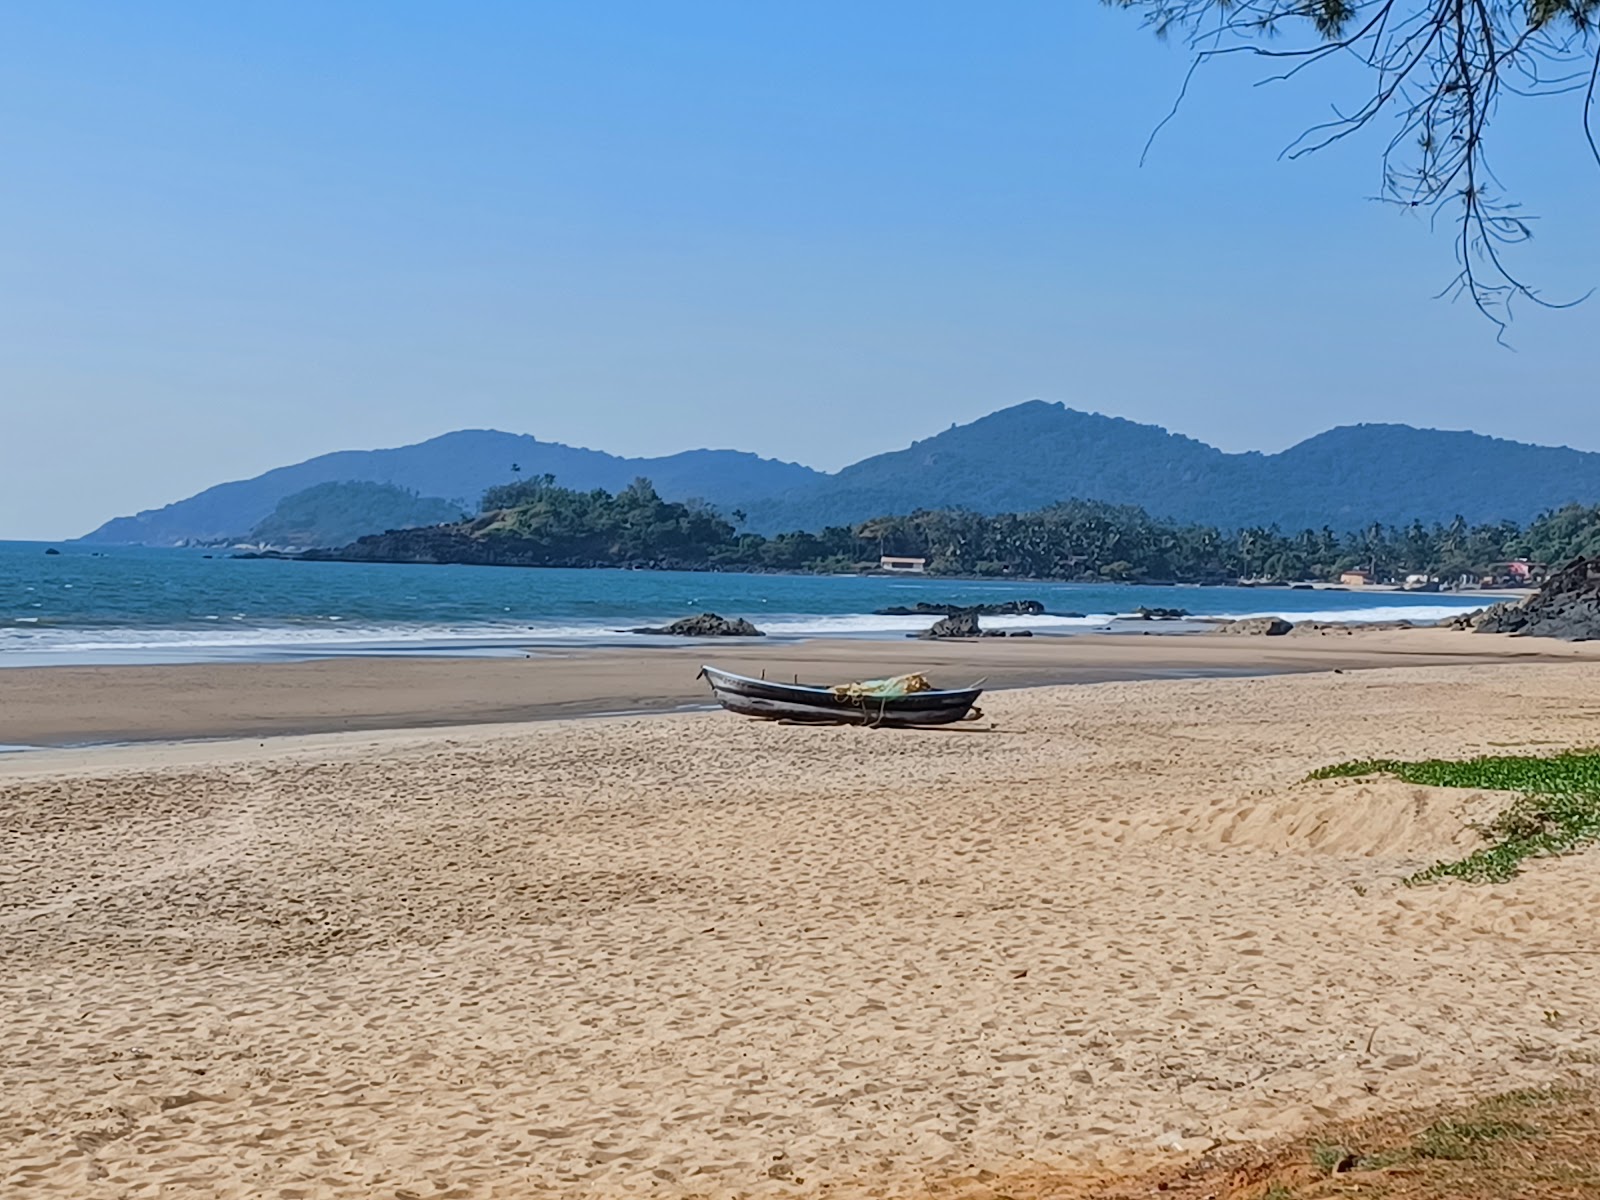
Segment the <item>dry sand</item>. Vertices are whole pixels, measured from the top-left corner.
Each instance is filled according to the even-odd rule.
[[[996,1196],[1044,1171],[1093,1172],[1370,1111],[1593,1075],[1600,1057],[1600,853],[1537,863],[1509,885],[1402,888],[1402,875],[1473,842],[1464,825],[1501,798],[1367,780],[1301,784],[1309,768],[1354,757],[1531,751],[1600,744],[1600,664],[1405,669],[1251,679],[1126,683],[997,693],[983,727],[935,733],[779,727],[708,714],[65,754],[0,761],[0,1029],[0,1195],[64,1197],[422,1197],[888,1195]]]
[[[65,745],[158,739],[266,736],[340,730],[367,730],[503,722],[708,705],[710,697],[694,675],[703,661],[746,673],[837,682],[921,670],[950,687],[984,677],[992,688],[1207,675],[1247,674],[1497,661],[1600,661],[1600,645],[1480,636],[1437,628],[1264,638],[1199,635],[1098,635],[964,642],[876,641],[744,642],[633,650],[541,651],[531,658],[350,658],[278,663],[0,669],[0,744]]]

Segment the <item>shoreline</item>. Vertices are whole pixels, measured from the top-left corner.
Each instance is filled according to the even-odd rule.
[[[0,761],[31,757],[40,750],[87,750],[108,745],[486,725],[603,716],[630,716],[715,707],[696,673],[707,661],[740,673],[833,682],[923,671],[945,687],[983,679],[988,690],[1165,679],[1216,678],[1516,661],[1551,662],[1600,661],[1600,645],[1493,637],[1430,627],[1261,637],[1150,633],[952,641],[828,640],[541,651],[524,657],[350,656],[278,663],[17,667],[0,671],[0,744],[26,748],[0,755]]]

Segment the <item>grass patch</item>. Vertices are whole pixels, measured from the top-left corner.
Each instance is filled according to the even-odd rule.
[[[1567,854],[1600,840],[1600,752],[1571,752],[1549,756],[1486,756],[1464,760],[1364,760],[1325,767],[1308,776],[1312,781],[1383,773],[1415,785],[1523,792],[1522,796],[1491,821],[1477,829],[1489,844],[1460,860],[1438,863],[1406,879],[1411,886],[1452,878],[1470,882],[1502,882],[1517,875],[1525,859]]]
[[[1096,1200],[1144,1200],[1156,1192],[1172,1200],[1459,1200],[1575,1200],[1600,1195],[1600,1110],[1592,1093],[1556,1089],[1510,1093],[1463,1106],[1390,1114],[1323,1128],[1312,1135],[1274,1149],[1251,1151],[1209,1165],[1081,1193]]]
[[[1419,761],[1371,760],[1349,762],[1319,769],[1308,776],[1311,781],[1383,773],[1416,785],[1512,791],[1548,794],[1588,792],[1600,793],[1600,752],[1584,751],[1545,756],[1485,756],[1463,760],[1436,759]]]
[[[1356,1157],[1344,1145],[1317,1143],[1311,1147],[1310,1155],[1313,1166],[1323,1175],[1332,1175],[1348,1167]]]
[[[1483,1157],[1493,1143],[1510,1139],[1519,1140],[1536,1139],[1542,1135],[1537,1128],[1522,1123],[1480,1119],[1476,1120],[1441,1120],[1430,1126],[1416,1137],[1413,1147],[1415,1157],[1459,1161]]]

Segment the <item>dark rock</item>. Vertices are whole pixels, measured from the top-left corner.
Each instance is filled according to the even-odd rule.
[[[1045,605],[1036,600],[1018,600],[968,606],[919,602],[911,607],[895,606],[874,610],[874,615],[903,616],[951,616],[966,612],[971,612],[981,616],[1018,615],[1033,616],[1045,614]]]
[[[1217,627],[1215,632],[1220,634],[1270,636],[1280,636],[1288,634],[1293,627],[1289,621],[1277,616],[1248,618],[1232,621]]]
[[[748,637],[765,636],[762,632],[747,621],[740,618],[729,619],[713,613],[704,613],[696,616],[680,619],[664,627],[648,627],[632,629],[628,632],[648,635],[694,637]]]
[[[55,556],[60,554],[59,550],[53,547],[45,549],[44,554],[48,556]]]
[[[1014,638],[1030,638],[1034,636],[1032,630],[1013,630],[1006,635]]]
[[[983,636],[984,632],[980,626],[977,613],[970,610],[964,610],[939,620],[927,630],[916,636],[926,639],[942,639],[973,638]]]
[[[1180,608],[1141,607],[1136,610],[1135,616],[1144,620],[1172,620],[1184,618],[1189,615],[1188,611]]]
[[[1479,633],[1504,633],[1522,636],[1548,637],[1571,641],[1583,641],[1600,638],[1600,559],[1579,558],[1551,577],[1537,593],[1517,601],[1500,603],[1464,618],[1452,618]]]
[[[1064,618],[1073,619],[1080,619],[1084,618],[1088,615],[1081,612],[1069,611],[1057,615]]]
[[[1521,601],[1505,601],[1483,608],[1445,618],[1437,623],[1441,627],[1461,631],[1475,631],[1487,620],[1493,619],[1498,620],[1505,611],[1517,606]]]

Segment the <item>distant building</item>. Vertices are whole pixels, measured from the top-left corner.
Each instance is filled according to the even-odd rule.
[[[1493,585],[1527,586],[1541,582],[1549,575],[1548,564],[1531,562],[1524,559],[1493,565],[1494,576]]]
[[[1373,578],[1370,572],[1358,569],[1343,572],[1338,579],[1340,583],[1347,586],[1365,586],[1373,582]]]
[[[925,573],[926,567],[926,559],[921,557],[914,557],[892,556],[881,556],[879,565],[881,570],[900,573]]]

